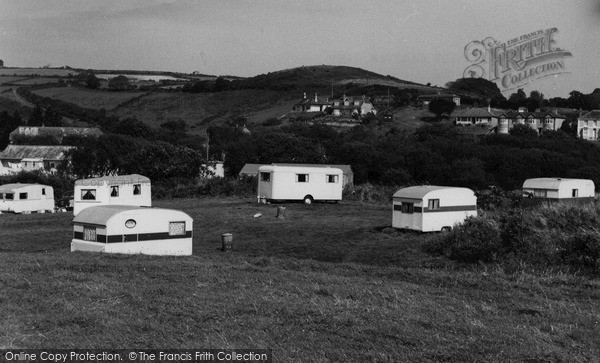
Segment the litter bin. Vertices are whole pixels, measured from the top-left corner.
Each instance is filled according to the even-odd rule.
[[[232,250],[232,246],[233,236],[231,233],[225,233],[221,235],[222,243],[222,251],[225,252],[229,252]]]

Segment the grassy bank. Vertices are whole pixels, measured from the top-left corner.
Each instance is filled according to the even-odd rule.
[[[275,205],[257,205],[249,198],[162,200],[155,205],[185,210],[194,218],[194,255],[186,258],[69,253],[71,214],[0,215],[2,234],[0,262],[0,348],[60,347],[119,348],[273,348],[276,361],[591,361],[600,356],[597,337],[600,332],[600,283],[596,280],[561,274],[519,272],[510,275],[490,265],[465,268],[442,257],[431,257],[420,250],[430,237],[390,230],[391,206],[355,203],[304,205],[286,203],[286,219],[277,219]],[[234,252],[220,252],[220,234],[226,231],[234,234]]]

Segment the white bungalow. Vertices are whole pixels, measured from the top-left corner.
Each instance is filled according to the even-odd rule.
[[[55,203],[53,189],[51,186],[38,184],[27,184],[16,183],[12,184],[7,184],[0,186],[0,212],[5,213],[26,213],[36,212],[40,213],[49,212],[53,212],[55,208]]]
[[[259,202],[264,201],[278,200],[303,201],[307,204],[317,201],[338,201],[342,199],[343,182],[343,172],[340,168],[323,167],[287,166],[267,165],[259,167],[258,189],[257,196]]]
[[[192,255],[193,218],[181,211],[166,209],[111,205],[86,208],[74,217],[73,224],[73,237],[71,245],[71,251],[83,251],[132,254],[167,255]]]
[[[74,197],[74,204],[73,213],[76,215],[86,208],[104,205],[151,206],[151,184],[150,179],[144,176],[136,174],[131,175],[111,176],[107,176],[96,178],[78,180],[75,182]]]
[[[466,188],[424,185],[404,188],[397,191],[393,196],[392,228],[406,229],[424,232],[451,230],[454,225],[462,223],[467,218],[471,216],[477,216],[477,199],[471,189]]]
[[[593,181],[588,179],[551,178],[550,178],[534,178],[525,180],[523,184],[522,190],[525,195],[535,201],[562,201],[581,202],[585,203],[594,201],[595,195],[595,185]]]

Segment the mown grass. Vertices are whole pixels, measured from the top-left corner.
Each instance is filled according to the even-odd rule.
[[[81,107],[99,110],[100,109],[112,110],[120,104],[143,94],[143,92],[116,92],[86,89],[76,87],[53,87],[34,90],[31,92],[37,95],[72,103]]]
[[[310,205],[286,204],[286,219],[275,219],[277,205],[258,205],[248,198],[156,201],[156,206],[181,209],[194,217],[194,255],[190,257],[125,256],[69,252],[71,213],[15,216],[1,214],[0,293],[0,348],[207,348],[273,348],[275,361],[564,361],[595,361],[600,354],[597,338],[600,333],[600,282],[592,279],[548,272],[507,274],[490,264],[466,268],[446,260],[424,254],[419,247],[430,237],[390,230],[390,205],[353,203]],[[228,231],[234,234],[233,253],[220,252],[220,234]]]

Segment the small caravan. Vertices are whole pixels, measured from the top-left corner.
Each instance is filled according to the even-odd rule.
[[[151,206],[151,184],[150,179],[144,176],[136,174],[131,175],[111,176],[107,176],[96,178],[77,180],[75,183],[73,213],[77,215],[86,208],[105,205]]]
[[[471,216],[477,216],[477,199],[472,190],[467,188],[425,185],[404,188],[397,191],[393,196],[393,204],[392,227],[400,229],[406,229],[427,232],[449,230],[456,224],[460,224],[467,218]]]
[[[292,166],[264,165],[259,168],[257,196],[259,202],[263,202],[275,200],[302,201],[307,204],[317,201],[338,201],[342,199],[343,182],[343,173],[341,169],[330,167],[314,167]]]
[[[545,201],[549,202],[556,201],[579,203],[586,203],[593,202],[595,197],[595,186],[593,181],[588,179],[551,178],[532,178],[524,181],[522,189],[523,193],[529,197],[529,202],[524,204],[534,204]]]
[[[175,210],[157,208],[110,205],[89,208],[85,209],[75,216],[73,222],[73,237],[71,245],[71,251],[86,251],[112,253],[162,255],[192,255],[193,218],[183,212]]]
[[[27,184],[15,183],[13,184],[7,184],[0,186],[0,212],[5,213],[9,212],[14,213],[26,213],[37,212],[41,213],[48,212],[53,212],[55,208],[54,192],[51,186],[39,184]]]

